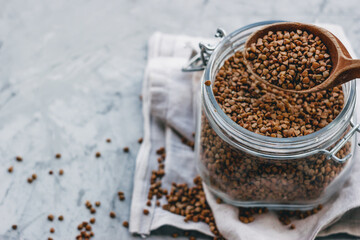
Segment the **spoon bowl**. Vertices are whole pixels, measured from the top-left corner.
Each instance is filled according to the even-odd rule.
[[[345,47],[337,37],[335,37],[332,33],[325,29],[314,25],[294,22],[283,22],[269,25],[257,31],[250,35],[245,44],[244,51],[245,51],[244,60],[250,72],[254,75],[256,79],[279,90],[294,93],[307,93],[316,92],[332,88],[352,80],[356,78],[360,77],[360,59],[352,59]],[[251,44],[256,43],[258,39],[268,34],[269,31],[275,32],[278,31],[295,31],[298,30],[306,31],[316,36],[318,36],[327,48],[333,65],[329,76],[321,83],[311,88],[302,90],[286,89],[280,87],[272,84],[267,81],[254,72],[251,62],[246,59],[247,52],[251,45]]]

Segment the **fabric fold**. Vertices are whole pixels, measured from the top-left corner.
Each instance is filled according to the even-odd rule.
[[[192,139],[192,133],[195,128],[193,114],[193,97],[191,81],[192,81],[191,73],[182,73],[180,68],[186,64],[186,59],[182,58],[165,58],[158,58],[156,61],[162,62],[166,62],[165,69],[162,74],[158,74],[156,78],[153,78],[153,81],[150,87],[151,111],[152,115],[157,117],[167,125],[172,128],[180,134],[190,140]],[[176,78],[176,81],[171,80]]]

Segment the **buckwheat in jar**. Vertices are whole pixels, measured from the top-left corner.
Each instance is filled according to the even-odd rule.
[[[354,161],[352,157],[355,146],[356,131],[360,129],[353,117],[355,102],[355,80],[330,90],[308,94],[295,94],[282,92],[256,81],[246,68],[243,61],[242,48],[248,36],[259,28],[275,22],[261,22],[244,27],[223,38],[215,48],[200,44],[202,52],[198,58],[206,65],[201,86],[201,98],[198,102],[197,130],[195,147],[198,171],[206,184],[214,194],[233,205],[247,207],[265,207],[285,209],[307,209],[323,203],[336,194],[346,181]],[[200,69],[199,65],[193,64],[191,68]],[[218,35],[223,36],[223,32],[219,31]]]

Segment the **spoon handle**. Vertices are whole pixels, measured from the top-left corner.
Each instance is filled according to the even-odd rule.
[[[360,59],[356,59],[346,58],[342,62],[340,67],[339,65],[339,69],[341,69],[334,83],[334,85],[339,85],[355,79],[358,78],[360,78]]]

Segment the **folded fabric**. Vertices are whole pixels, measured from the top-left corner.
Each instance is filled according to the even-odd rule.
[[[184,218],[158,207],[153,203],[150,207],[146,207],[147,196],[150,185],[151,171],[157,169],[157,160],[156,149],[166,146],[165,175],[162,180],[162,187],[169,190],[172,182],[192,184],[192,180],[197,175],[195,165],[195,155],[191,148],[183,144],[180,135],[191,140],[195,127],[193,99],[198,93],[198,83],[202,73],[187,73],[181,72],[181,68],[186,64],[193,50],[197,48],[199,41],[210,42],[203,39],[155,33],[149,41],[148,60],[143,86],[144,141],[139,152],[137,159],[130,219],[130,231],[144,235],[164,225],[171,225],[184,230],[196,230],[208,235],[212,235],[206,223],[184,222]],[[296,229],[291,231],[277,220],[277,216],[272,212],[257,217],[253,224],[243,224],[238,219],[238,208],[225,204],[217,204],[214,198],[205,186],[204,187],[208,202],[213,212],[219,230],[226,239],[314,239],[317,234],[323,236],[336,233],[345,232],[353,235],[360,236],[360,210],[355,208],[360,206],[360,190],[355,184],[360,181],[360,162],[357,161],[349,180],[343,188],[338,198],[325,205],[323,210],[318,213],[303,220],[295,221]],[[321,25],[338,36],[353,56],[351,48],[340,26],[332,25]],[[144,208],[150,209],[150,214],[145,216],[142,212]],[[162,204],[166,203],[166,199],[160,199]],[[357,149],[356,156],[358,161],[359,151]]]
[[[157,160],[156,149],[166,146],[165,175],[162,180],[162,187],[170,190],[172,182],[192,184],[192,179],[197,175],[194,162],[194,155],[191,148],[183,144],[179,132],[190,139],[195,127],[193,113],[192,74],[182,72],[181,68],[185,65],[193,51],[203,39],[183,36],[176,36],[154,33],[149,42],[148,59],[143,86],[143,93],[144,139],[137,158],[134,181],[129,230],[133,233],[138,233],[146,236],[150,231],[165,225],[171,225],[180,229],[195,230],[211,236],[211,233],[207,225],[200,222],[191,224],[184,222],[183,217],[164,210],[160,207],[156,207],[154,200],[151,207],[146,206],[147,197],[150,186],[151,171],[157,169]],[[145,207],[151,212],[146,217],[143,213]],[[161,204],[167,203],[165,199],[160,199]]]

